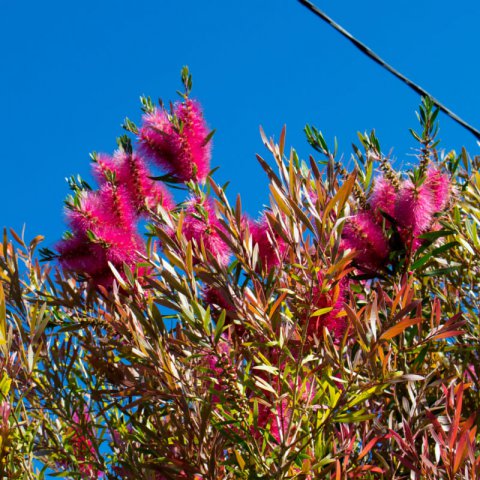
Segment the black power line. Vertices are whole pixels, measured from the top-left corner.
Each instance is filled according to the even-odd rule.
[[[360,51],[382,67],[398,78],[418,94],[425,97],[429,97],[438,108],[471,133],[480,141],[480,131],[475,128],[466,122],[436,99],[424,89],[412,81],[388,64],[367,46],[358,40],[352,35],[328,16],[315,5],[308,0],[297,0],[303,5],[312,12],[330,25],[357,47]]]

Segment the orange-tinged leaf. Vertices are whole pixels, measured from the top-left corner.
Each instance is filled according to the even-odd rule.
[[[378,436],[376,437],[375,437],[365,446],[361,452],[358,457],[358,460],[362,459],[364,456],[368,454],[371,449],[378,441],[378,440],[382,437]]]
[[[340,188],[335,195],[329,202],[326,207],[324,211],[322,222],[322,226],[324,227],[328,216],[337,203],[339,204],[338,213],[342,210],[352,191],[356,178],[356,174],[352,172]]]
[[[286,297],[287,296],[287,292],[283,292],[278,298],[275,302],[270,311],[269,314],[270,317],[274,315],[275,312],[281,304]]]
[[[20,245],[25,246],[25,244],[24,242],[18,234],[11,228],[10,227],[10,232],[11,234],[14,238]]]
[[[467,453],[467,448],[468,432],[464,432],[455,448],[455,454],[453,470],[454,475],[458,470],[462,462],[466,456],[468,452]]]
[[[395,337],[405,331],[409,327],[419,323],[424,319],[421,317],[411,319],[409,318],[403,320],[387,330],[380,336],[380,340],[389,340]]]
[[[284,153],[284,152],[286,136],[286,125],[284,125],[281,132],[279,140],[279,152],[282,157]]]
[[[241,471],[243,471],[246,463],[241,454],[235,449],[234,452],[238,463],[240,467]]]
[[[432,340],[438,340],[455,336],[461,335],[465,333],[463,330],[451,330],[453,331],[448,331],[440,333],[432,337]]]
[[[455,409],[454,418],[450,429],[449,444],[450,449],[452,449],[455,443],[457,436],[458,429],[460,424],[460,419],[462,407],[463,399],[463,384],[459,384],[459,389],[456,393],[455,398]]]

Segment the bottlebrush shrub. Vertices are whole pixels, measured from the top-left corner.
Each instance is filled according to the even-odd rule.
[[[167,164],[145,151],[144,133],[129,120],[124,124],[134,137],[119,139],[120,150],[112,155],[93,155],[98,188],[72,180],[73,197],[67,200],[67,222],[71,231],[57,246],[57,251],[42,251],[47,263],[40,266],[33,255],[38,239],[28,246],[18,237],[18,254],[5,235],[0,261],[4,299],[0,304],[0,344],[8,377],[0,385],[5,401],[0,407],[2,444],[12,446],[2,467],[7,472],[29,472],[30,478],[42,478],[39,470],[73,478],[170,479],[475,478],[480,474],[478,422],[479,398],[479,290],[480,158],[437,150],[435,110],[427,98],[420,107],[421,131],[413,134],[420,144],[417,166],[407,172],[396,171],[381,150],[374,133],[359,135],[361,146],[354,148],[354,169],[347,172],[316,127],[306,127],[307,140],[321,156],[304,162],[293,149],[287,152],[285,129],[277,141],[261,136],[273,162],[258,158],[269,179],[270,201],[255,223],[243,212],[240,198],[232,205],[225,190],[209,175],[188,173],[193,156],[190,138],[173,117],[184,108],[174,104],[172,115],[143,98],[143,111],[156,117],[142,120],[159,143],[172,146]],[[184,200],[174,205],[165,185],[186,178]],[[189,108],[191,77],[184,71],[185,92],[181,104]],[[164,185],[152,169],[165,168]],[[27,265],[23,277],[18,268],[19,257]],[[147,236],[140,234],[140,225],[146,221]]]

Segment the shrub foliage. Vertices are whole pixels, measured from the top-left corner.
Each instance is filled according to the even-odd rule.
[[[436,110],[427,98],[420,104],[418,132],[411,130],[417,144],[417,163],[408,171],[396,171],[373,133],[360,134],[347,169],[316,127],[306,126],[307,139],[316,153],[305,161],[293,149],[287,150],[285,129],[276,141],[261,134],[270,160],[257,156],[267,176],[271,202],[254,221],[242,209],[240,196],[233,201],[209,173],[212,137],[199,104],[190,98],[191,78],[186,69],[181,73],[185,89],[179,102],[166,106],[142,97],[143,120],[139,127],[127,118],[117,153],[92,155],[96,188],[79,178],[70,180],[72,195],[66,200],[69,231],[53,250],[41,250],[42,264],[36,252],[41,236],[28,243],[14,232],[4,234],[0,252],[0,473],[3,478],[44,478],[48,475],[92,479],[207,479],[420,478],[433,479],[476,478],[480,471],[478,423],[479,398],[480,158],[438,148]],[[182,201],[175,202],[167,186],[181,188]]]

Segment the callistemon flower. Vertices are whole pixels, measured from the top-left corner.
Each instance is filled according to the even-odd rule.
[[[230,378],[232,374],[232,366],[230,358],[231,344],[227,338],[221,337],[217,345],[217,353],[206,355],[205,360],[208,370],[208,376],[213,377],[215,381],[213,385],[213,389],[220,394],[220,392],[228,390],[228,381],[235,381],[235,378]],[[220,397],[215,394],[212,397],[212,402],[217,403],[220,401]]]
[[[258,408],[258,426],[263,429],[267,428],[267,426],[270,426],[270,433],[277,443],[281,443],[286,436],[288,427],[292,416],[292,412],[287,399],[283,397],[278,404],[271,407],[266,406],[263,403],[259,403]],[[258,432],[256,436],[259,436]]]
[[[323,276],[320,272],[318,275],[318,283],[313,289],[310,303],[311,313],[310,319],[306,319],[308,323],[307,330],[308,337],[312,337],[323,338],[323,328],[327,329],[337,343],[343,336],[347,326],[343,310],[343,304],[345,300],[345,290],[346,280],[342,280],[332,284],[323,282]],[[331,310],[322,314],[316,314],[319,310],[331,308]]]
[[[145,250],[143,241],[136,231],[135,217],[130,205],[126,199],[127,194],[123,190],[111,185],[105,185],[100,192],[83,192],[67,212],[67,220],[73,232],[72,236],[59,242],[57,249],[60,255],[60,263],[65,269],[92,277],[94,283],[107,286],[114,280],[109,268],[108,261],[121,270],[124,263],[132,267],[141,260],[139,253]]]
[[[407,230],[411,235],[416,236],[422,234],[428,229],[432,222],[432,217],[435,212],[434,197],[431,189],[425,182],[418,186],[413,184],[411,180],[407,180],[403,184],[398,194],[395,206],[395,216],[400,226]]]
[[[111,157],[104,154],[99,154],[94,165],[94,174],[101,185],[107,182],[114,176],[116,184],[120,185],[127,190],[130,195],[131,201],[138,213],[143,213],[146,207],[150,209],[154,209],[160,204],[165,210],[171,210],[175,205],[171,195],[164,184],[158,181],[152,180],[152,173],[148,168],[144,159],[137,152],[129,153],[119,150]]]
[[[73,452],[78,462],[80,471],[85,479],[94,479],[103,478],[104,472],[98,469],[96,465],[98,461],[97,453],[89,436],[93,436],[93,432],[90,425],[92,420],[89,414],[85,413],[80,417],[77,412],[74,412],[73,417],[73,421],[75,425],[73,428],[73,433],[70,441],[73,449]]]
[[[426,173],[425,186],[430,190],[432,194],[433,206],[436,212],[440,212],[445,209],[448,203],[450,195],[450,177],[436,168],[429,168]]]
[[[136,227],[137,215],[134,207],[131,201],[131,196],[125,185],[114,185],[105,183],[96,194],[98,195],[98,208],[104,212],[101,215],[105,218],[112,217],[112,225],[125,230],[126,231],[134,231]]]
[[[279,376],[281,373],[273,377],[264,372],[260,372],[255,374],[276,390],[277,394],[276,396],[269,392],[265,392],[268,400],[272,406],[267,406],[262,402],[258,402],[258,426],[262,429],[269,429],[270,434],[277,443],[288,443],[289,426],[294,432],[296,425],[291,422],[293,413],[292,406],[292,395],[285,395],[285,391],[282,392],[282,381]],[[315,395],[315,389],[313,383],[310,381],[303,382],[299,375],[297,379],[297,406],[302,403],[310,403]],[[294,379],[287,379],[290,389],[294,389],[295,384]],[[261,434],[257,431],[253,431],[254,435],[259,438]],[[285,370],[285,365],[281,365],[280,371]]]
[[[57,244],[56,248],[60,256],[59,260],[62,267],[66,270],[87,275],[93,277],[105,270],[107,264],[106,251],[100,244],[92,243],[87,236],[77,235],[72,237],[62,240]]]
[[[372,193],[369,199],[369,203],[374,215],[376,221],[377,221],[380,225],[385,217],[382,215],[382,211],[394,219],[395,215],[395,205],[397,193],[395,188],[389,180],[385,177],[381,177],[376,180]],[[387,227],[391,223],[386,220]]]
[[[77,200],[67,212],[67,220],[75,234],[82,236],[88,236],[89,231],[101,243],[111,246],[124,246],[131,245],[132,241],[138,239],[136,230],[135,217],[132,207],[128,202],[128,195],[122,187],[117,188],[106,184],[99,192],[82,192]]]
[[[217,309],[225,310],[228,312],[226,313],[235,311],[234,306],[229,302],[225,293],[220,288],[216,288],[211,286],[206,286],[202,292],[202,297],[206,304],[210,305]]]
[[[59,263],[66,270],[89,277],[93,285],[102,285],[109,288],[112,284],[114,277],[107,262],[111,262],[119,272],[123,273],[123,263],[132,268],[141,260],[141,254],[145,249],[144,243],[140,237],[131,235],[125,236],[123,232],[110,228],[108,235],[104,235],[104,239],[95,240],[85,235],[77,234],[69,238],[62,240],[57,244],[56,248],[59,253]],[[109,243],[104,243],[107,238]],[[104,229],[104,233],[109,230]]]
[[[357,265],[373,269],[379,267],[385,260],[388,256],[389,252],[388,242],[383,233],[382,229],[375,221],[371,213],[367,211],[359,213],[348,218],[343,228],[342,235],[341,248],[354,250],[358,253],[354,260]]]
[[[216,258],[220,265],[226,266],[229,262],[230,252],[228,247],[217,231],[222,229],[221,225],[217,217],[213,203],[209,200],[202,200],[197,197],[188,202],[182,226],[182,232],[187,241],[195,241],[198,247],[203,243],[205,250],[209,252]]]
[[[209,132],[207,127],[199,104],[195,101],[188,99],[181,103],[175,103],[172,113],[174,118],[170,117],[164,110],[156,108],[153,112],[143,116],[143,124],[138,133],[139,142],[141,151],[181,182],[187,182],[191,180],[199,182],[204,182],[209,172],[211,153],[211,144],[207,140]]]
[[[258,221],[249,223],[250,232],[252,237],[253,245],[258,244],[258,255],[263,267],[267,270],[280,266],[285,256],[287,248],[285,241],[271,228],[265,213]]]

